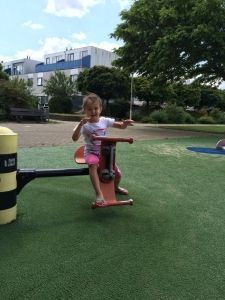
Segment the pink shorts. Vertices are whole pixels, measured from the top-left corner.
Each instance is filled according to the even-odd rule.
[[[97,164],[98,166],[99,162],[99,156],[91,153],[89,153],[85,156],[85,160],[86,164],[90,165]]]
[[[89,165],[98,165],[99,163],[99,156],[94,154],[89,153],[89,155],[88,153],[85,157],[85,163]],[[115,163],[115,177],[117,178],[121,178],[121,172],[117,165]]]

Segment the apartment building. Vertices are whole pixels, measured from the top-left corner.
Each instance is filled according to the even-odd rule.
[[[44,61],[39,61],[33,60],[28,57],[24,59],[7,62],[3,63],[3,70],[9,74],[12,78],[17,77],[23,79],[27,81],[32,93],[40,99],[40,105],[44,105],[48,103],[47,97],[43,91],[43,86],[45,81],[49,79],[52,74],[56,71],[63,71],[68,76],[75,80],[80,72],[84,69],[99,65],[103,65],[108,67],[112,67],[112,62],[118,57],[114,53],[109,51],[92,46],[85,47],[73,49],[67,49],[64,51],[48,54],[44,56]]]

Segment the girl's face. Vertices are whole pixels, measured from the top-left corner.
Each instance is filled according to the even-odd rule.
[[[84,110],[86,117],[90,118],[89,122],[90,122],[94,123],[99,121],[99,119],[102,109],[101,105],[96,101],[97,102],[88,101],[85,106]]]

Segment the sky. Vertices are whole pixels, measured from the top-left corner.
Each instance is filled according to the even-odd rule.
[[[0,21],[0,61],[6,62],[12,60],[25,58],[30,55],[30,59],[44,61],[44,55],[72,48],[77,48],[85,46],[94,46],[108,50],[112,50],[122,45],[123,42],[110,38],[110,34],[113,33],[117,25],[121,23],[120,14],[121,10],[130,8],[133,0],[0,0],[0,7],[1,14]]]

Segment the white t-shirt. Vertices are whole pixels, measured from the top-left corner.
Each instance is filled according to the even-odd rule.
[[[101,141],[95,141],[91,139],[91,135],[93,134],[97,136],[106,136],[108,127],[112,127],[116,119],[104,117],[100,117],[99,121],[95,123],[92,123],[88,122],[82,126],[81,133],[84,136],[85,146],[84,154],[87,155],[88,153],[92,153],[98,155],[99,155],[100,151],[100,149]]]

